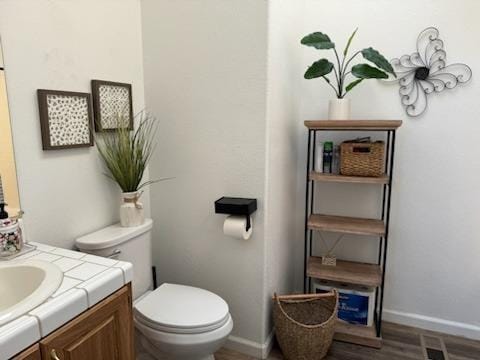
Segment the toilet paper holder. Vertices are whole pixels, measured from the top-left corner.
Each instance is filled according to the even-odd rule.
[[[221,214],[238,215],[246,215],[246,232],[250,229],[251,225],[250,218],[251,214],[257,210],[257,200],[249,198],[229,197],[223,197],[215,201],[215,213]]]

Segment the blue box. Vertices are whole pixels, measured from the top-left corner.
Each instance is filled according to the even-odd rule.
[[[322,293],[329,292],[332,288],[336,288],[339,293],[339,299],[338,318],[352,324],[357,324],[371,326],[373,321],[374,290],[368,292],[349,289],[348,288],[333,286],[326,286],[314,283],[314,293]]]

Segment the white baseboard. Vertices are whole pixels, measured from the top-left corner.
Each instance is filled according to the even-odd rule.
[[[454,335],[461,336],[471,339],[480,340],[480,326],[436,318],[423,315],[392,310],[384,309],[383,312],[383,320],[404,325],[416,327],[423,329]]]
[[[264,344],[259,343],[239,337],[233,336],[229,336],[229,337],[225,345],[226,348],[240,352],[240,353],[262,359],[267,359],[273,345],[274,332],[272,331],[268,336]]]

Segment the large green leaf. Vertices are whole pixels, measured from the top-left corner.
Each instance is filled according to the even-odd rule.
[[[358,79],[352,82],[346,87],[346,91],[347,93],[352,90],[355,86],[361,83],[364,79],[360,78],[361,79]]]
[[[317,49],[328,49],[333,48],[336,46],[335,45],[330,39],[327,35],[320,32],[315,32],[306,36],[301,40],[301,44],[308,46],[314,47]]]
[[[367,64],[358,64],[354,66],[353,66],[351,71],[354,76],[358,78],[363,79],[379,78],[383,79],[388,78],[388,75],[384,72],[377,68],[371,66]]]
[[[393,68],[387,59],[376,50],[371,47],[369,48],[363,49],[361,52],[364,58],[370,61],[376,65],[376,66],[385,71],[395,76],[396,78],[396,75]]]
[[[331,62],[326,59],[320,59],[312,64],[307,70],[304,75],[305,80],[306,79],[312,79],[320,77],[322,77],[328,74],[333,70],[333,66],[334,66]]]
[[[348,52],[348,50],[355,35],[358,30],[358,27],[351,35],[344,50],[343,55],[346,56]]]

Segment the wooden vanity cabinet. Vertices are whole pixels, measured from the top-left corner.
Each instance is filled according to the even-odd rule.
[[[134,347],[132,301],[131,289],[130,284],[125,286],[104,300],[41,340],[37,345],[36,351],[33,346],[13,359],[17,360],[127,360],[135,360]]]
[[[38,343],[37,343],[21,353],[11,359],[14,360],[42,360],[41,355],[40,347]]]
[[[107,359],[116,360],[134,360],[132,301],[130,286],[126,286],[51,334],[39,342],[43,360],[67,360],[103,360]]]

